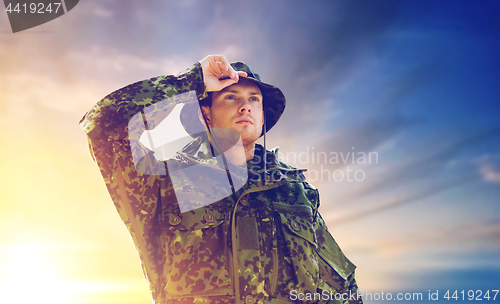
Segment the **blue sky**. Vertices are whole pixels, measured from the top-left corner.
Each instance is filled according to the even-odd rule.
[[[500,263],[500,67],[500,3],[494,0],[474,1],[211,1],[136,1],[82,0],[71,12],[47,24],[15,34],[11,33],[6,14],[0,12],[0,93],[0,135],[7,148],[0,154],[4,160],[10,160],[2,170],[7,189],[20,189],[24,197],[11,190],[1,195],[1,243],[6,246],[18,238],[50,244],[67,242],[68,237],[61,229],[79,238],[71,241],[74,247],[56,251],[74,264],[85,265],[86,271],[76,269],[67,273],[67,280],[104,280],[122,286],[117,275],[133,282],[142,282],[139,264],[125,230],[117,217],[95,166],[89,158],[84,135],[77,125],[78,120],[96,101],[112,91],[135,81],[163,74],[175,74],[210,53],[225,54],[229,61],[246,61],[265,81],[280,87],[287,98],[287,108],[279,123],[268,135],[268,146],[280,146],[282,154],[294,165],[309,169],[310,179],[317,173],[353,170],[364,173],[362,182],[335,181],[319,178],[310,181],[320,190],[322,206],[320,210],[332,233],[348,256],[356,265],[360,287],[375,292],[462,289],[499,289]],[[293,153],[376,152],[379,162],[370,164],[293,162]],[[75,247],[96,257],[91,260],[74,254]],[[110,261],[118,254],[131,263]],[[114,303],[111,296],[98,303]],[[147,301],[147,291],[140,301]]]

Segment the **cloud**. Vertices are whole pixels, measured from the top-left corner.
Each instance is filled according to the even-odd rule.
[[[190,60],[180,56],[174,56],[170,58],[144,58],[140,56],[113,48],[91,46],[82,50],[66,50],[64,56],[53,58],[49,49],[36,49],[46,60],[37,62],[36,56],[26,56],[25,65],[18,68],[7,68],[8,72],[0,75],[2,97],[1,104],[0,121],[3,131],[7,131],[7,126],[16,126],[17,131],[28,130],[36,131],[40,124],[44,127],[54,127],[64,132],[67,128],[60,125],[67,123],[76,127],[78,121],[89,108],[108,93],[134,82],[144,79],[165,74],[174,74],[184,69],[192,64]],[[28,55],[36,51],[28,49]],[[47,56],[42,55],[47,52]]]
[[[477,222],[455,225],[450,225],[440,228],[424,229],[412,233],[396,234],[375,237],[360,235],[356,236],[357,242],[349,244],[348,251],[353,261],[357,261],[360,270],[372,273],[371,277],[387,273],[387,267],[393,269],[390,274],[392,278],[404,275],[416,274],[422,271],[429,273],[433,273],[445,270],[451,271],[462,269],[494,269],[498,272],[500,268],[497,257],[500,251],[500,223],[498,219],[490,221]],[[407,286],[424,286],[425,282],[415,282]],[[392,286],[389,284],[384,287]]]
[[[102,8],[98,6],[96,6],[93,11],[96,16],[106,18],[112,17],[114,15],[112,11],[107,9]]]
[[[419,189],[414,193],[393,199],[386,199],[386,202],[372,207],[366,207],[361,210],[357,210],[350,214],[338,214],[328,218],[332,222],[331,227],[346,224],[353,224],[351,223],[369,216],[411,203],[415,203],[443,192],[462,185],[473,180],[475,176],[466,176],[450,182],[445,182],[431,186],[425,189]]]
[[[483,180],[487,182],[494,183],[500,183],[500,155],[485,155],[479,158],[474,161],[476,164]]]
[[[388,291],[395,290],[416,289],[457,288],[467,283],[478,283],[470,278],[461,277],[461,280],[430,281],[433,277],[444,275],[449,278],[450,274],[472,271],[482,273],[491,277],[495,277],[499,275],[498,255],[500,251],[500,222],[498,218],[496,220],[471,222],[445,226],[440,228],[429,228],[422,224],[420,230],[408,233],[399,233],[393,226],[391,235],[375,236],[357,233],[351,240],[355,240],[342,247],[349,257],[358,267],[357,271],[358,283],[363,289]],[[484,289],[488,285],[478,286]]]
[[[411,152],[407,154],[407,157],[399,157],[399,161],[393,165],[391,170],[384,176],[379,176],[376,182],[372,183],[370,187],[363,192],[358,193],[358,197],[369,194],[377,189],[389,189],[415,180],[427,178],[435,173],[440,172],[446,167],[446,165],[456,157],[482,143],[487,142],[500,136],[500,129],[496,128],[467,136],[463,136],[455,139],[449,139],[444,141],[433,147],[427,146],[426,141],[418,143],[421,146],[412,147]]]
[[[500,183],[500,169],[496,168],[498,167],[494,165],[481,165],[480,167],[480,171],[482,176],[485,181],[490,182],[496,183]]]

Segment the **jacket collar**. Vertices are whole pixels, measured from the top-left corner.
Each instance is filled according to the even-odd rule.
[[[256,143],[255,147],[254,158],[247,162],[247,169],[253,173],[265,176],[268,182],[273,182],[284,179],[297,182],[306,181],[302,173],[306,171],[305,169],[299,169],[291,167],[279,159],[277,155],[279,147],[265,151],[266,159],[266,173],[263,172],[263,159],[264,149],[262,145]],[[217,170],[225,170],[224,166],[218,162],[212,153],[211,145],[206,135],[201,135],[193,139],[188,145],[187,145],[174,157],[186,163],[207,165]]]

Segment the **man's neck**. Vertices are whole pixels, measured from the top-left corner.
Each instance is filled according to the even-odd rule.
[[[243,165],[250,160],[254,158],[255,148],[255,142],[250,143],[246,145],[243,144],[241,138],[236,144],[232,144],[232,147],[228,149],[224,152],[225,157],[233,164],[242,166]],[[217,146],[213,144],[212,140],[210,140],[211,147],[215,150],[219,150],[216,148],[222,148],[225,146],[219,142]]]
[[[252,159],[254,158],[255,148],[255,142],[250,145],[244,146],[245,155],[246,159],[245,162],[247,162]]]
[[[253,159],[255,150],[255,143],[251,143],[253,144],[245,145],[240,145],[238,144],[233,147],[225,152],[224,154],[231,163],[238,165],[243,165],[250,160]]]

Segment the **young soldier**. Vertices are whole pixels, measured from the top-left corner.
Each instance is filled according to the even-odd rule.
[[[318,211],[319,203],[318,191],[306,181],[301,171],[287,165],[277,157],[277,149],[270,151],[255,142],[264,134],[275,125],[285,108],[285,98],[281,90],[263,82],[244,62],[229,63],[224,56],[211,55],[175,76],[161,76],[134,83],[110,94],[97,103],[79,122],[88,135],[91,154],[98,165],[112,199],[138,250],[154,303],[287,303],[294,302],[317,303],[361,303],[354,277],[355,266],[346,258],[329,232]],[[158,161],[159,149],[150,144],[156,155],[138,141],[143,132],[154,128],[170,113],[175,105],[185,103],[180,120],[186,130],[194,139],[173,157]]]

